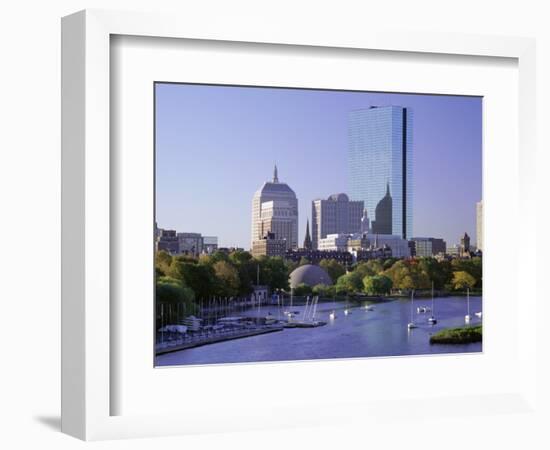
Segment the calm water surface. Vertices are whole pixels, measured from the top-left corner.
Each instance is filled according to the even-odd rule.
[[[316,319],[328,322],[325,326],[307,329],[292,329],[218,343],[161,355],[156,357],[156,366],[275,361],[382,356],[481,352],[483,344],[477,343],[462,345],[430,345],[429,341],[430,335],[442,329],[464,325],[464,317],[467,312],[466,297],[443,297],[435,299],[435,315],[438,321],[435,326],[426,322],[431,313],[419,314],[415,311],[418,306],[431,306],[431,298],[414,300],[414,320],[418,327],[409,331],[406,327],[411,318],[411,300],[397,300],[373,304],[374,310],[369,312],[360,306],[349,306],[350,315],[344,315],[345,302],[329,303],[319,303],[317,310]],[[481,324],[481,319],[474,316],[475,312],[482,311],[482,297],[470,297],[470,313],[472,317],[471,325]],[[259,312],[257,308],[246,311],[239,315],[264,317],[270,312],[277,318],[278,310],[276,306],[264,306]],[[292,310],[303,312],[305,306],[293,306]],[[329,315],[335,309],[337,317],[333,320],[329,320]],[[302,314],[297,314],[298,321]]]

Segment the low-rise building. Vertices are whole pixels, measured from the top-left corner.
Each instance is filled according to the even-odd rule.
[[[407,258],[411,256],[411,249],[407,240],[398,235],[378,234],[372,234],[364,233],[351,235],[348,240],[347,249],[349,251],[357,252],[361,250],[379,250],[388,247],[391,251],[393,257],[402,258]],[[387,250],[383,250],[381,253],[387,252]]]
[[[217,252],[223,253],[228,255],[229,254],[236,252],[240,252],[244,251],[244,248],[240,247],[236,247],[232,246],[233,247],[218,247]]]
[[[157,229],[158,235],[156,242],[156,251],[165,251],[169,253],[174,255],[179,253],[179,243],[177,235],[175,230]]]
[[[284,257],[287,249],[287,244],[286,239],[277,239],[274,233],[269,232],[263,239],[253,241],[251,252],[252,256],[255,257],[263,256],[276,257],[274,256]]]
[[[250,297],[251,301],[255,304],[266,304],[268,300],[268,286],[264,285],[252,285],[253,291],[250,295]]]
[[[216,236],[203,236],[202,251],[203,253],[207,254],[211,254],[215,253],[218,249],[218,237]]]
[[[455,245],[452,246],[447,248],[446,253],[447,255],[455,257],[459,257],[460,256],[462,252],[461,247],[455,244]]]
[[[347,251],[325,250],[298,249],[296,250],[290,250],[285,253],[285,259],[295,262],[299,262],[303,258],[307,259],[312,264],[317,264],[322,260],[335,260],[345,266],[351,265],[353,261],[353,257],[351,253]]]
[[[322,251],[347,251],[348,243],[350,236],[349,234],[329,234],[324,238],[318,239],[318,249]]]
[[[197,256],[202,253],[203,247],[203,239],[201,233],[179,232],[177,236],[179,244],[179,253]]]
[[[392,257],[392,251],[390,247],[386,245],[377,248],[371,247],[373,248],[353,250],[351,253],[356,262],[367,261],[373,259],[386,259]]]
[[[438,238],[426,237],[416,237],[411,239],[411,242],[414,243],[412,256],[423,257],[431,257],[436,255],[440,253],[446,253],[446,242],[442,239]]]

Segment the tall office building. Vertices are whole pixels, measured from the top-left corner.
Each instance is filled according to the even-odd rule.
[[[261,188],[254,194],[252,202],[252,216],[251,249],[254,247],[254,242],[265,239],[270,232],[273,239],[286,241],[286,249],[294,249],[298,247],[298,201],[294,192],[286,183],[279,182],[277,168],[275,165],[274,172],[272,181],[265,182]]]
[[[465,254],[465,253],[470,251],[470,236],[469,236],[466,231],[463,236],[460,239],[460,248],[462,253]]]
[[[375,213],[376,220],[372,220],[372,233],[377,234],[383,234],[392,235],[393,234],[393,200],[390,193],[389,183],[387,183],[385,196],[376,204]]]
[[[352,111],[349,117],[348,144],[348,157],[350,192],[350,198],[355,201],[363,201],[370,217],[372,232],[374,233],[398,235],[405,239],[411,237],[413,228],[412,205],[413,196],[412,187],[412,111],[408,108],[397,106],[374,106],[368,109]]]
[[[482,200],[476,203],[476,245],[478,250],[483,251],[483,202]]]
[[[312,241],[314,249],[319,249],[319,241],[325,238],[330,234],[347,234],[356,233],[361,231],[361,220],[363,216],[364,206],[363,201],[350,201],[345,193],[331,195],[328,199],[324,200],[319,199],[312,201]]]

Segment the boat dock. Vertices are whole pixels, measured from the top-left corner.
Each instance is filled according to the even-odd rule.
[[[166,342],[164,346],[157,346],[155,354],[158,355],[184,350],[210,344],[248,337],[269,333],[281,331],[285,328],[282,326],[270,326],[268,327],[264,327],[246,330],[240,330],[234,333],[222,334],[212,334],[211,336],[203,337],[196,339],[183,339],[179,344],[177,339],[175,344],[169,341]]]
[[[284,324],[283,327],[286,328],[313,328],[323,326],[327,324],[327,322],[321,321],[318,321],[314,322],[289,322]]]

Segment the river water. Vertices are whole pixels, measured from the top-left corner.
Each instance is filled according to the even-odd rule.
[[[373,304],[374,311],[367,311],[363,306],[348,304],[349,314],[344,315],[345,302],[318,303],[316,319],[326,321],[327,325],[315,328],[296,328],[250,337],[212,344],[157,356],[155,361],[157,366],[279,361],[384,356],[482,352],[482,343],[459,345],[431,345],[429,341],[430,335],[442,329],[465,325],[464,317],[467,313],[466,297],[442,297],[435,299],[435,315],[438,321],[435,325],[429,324],[427,320],[431,313],[417,313],[416,308],[420,306],[431,306],[431,299],[425,298],[415,299],[413,305],[413,319],[418,328],[408,330],[407,326],[411,318],[411,300],[395,300]],[[251,309],[240,314],[251,317],[259,315],[264,318],[270,311],[275,318],[280,314],[276,306],[265,306],[260,309]],[[481,324],[481,320],[473,314],[482,310],[482,297],[470,297],[471,325]],[[303,312],[304,306],[292,306],[292,311]],[[336,311],[336,319],[330,320],[329,315],[332,311]]]

